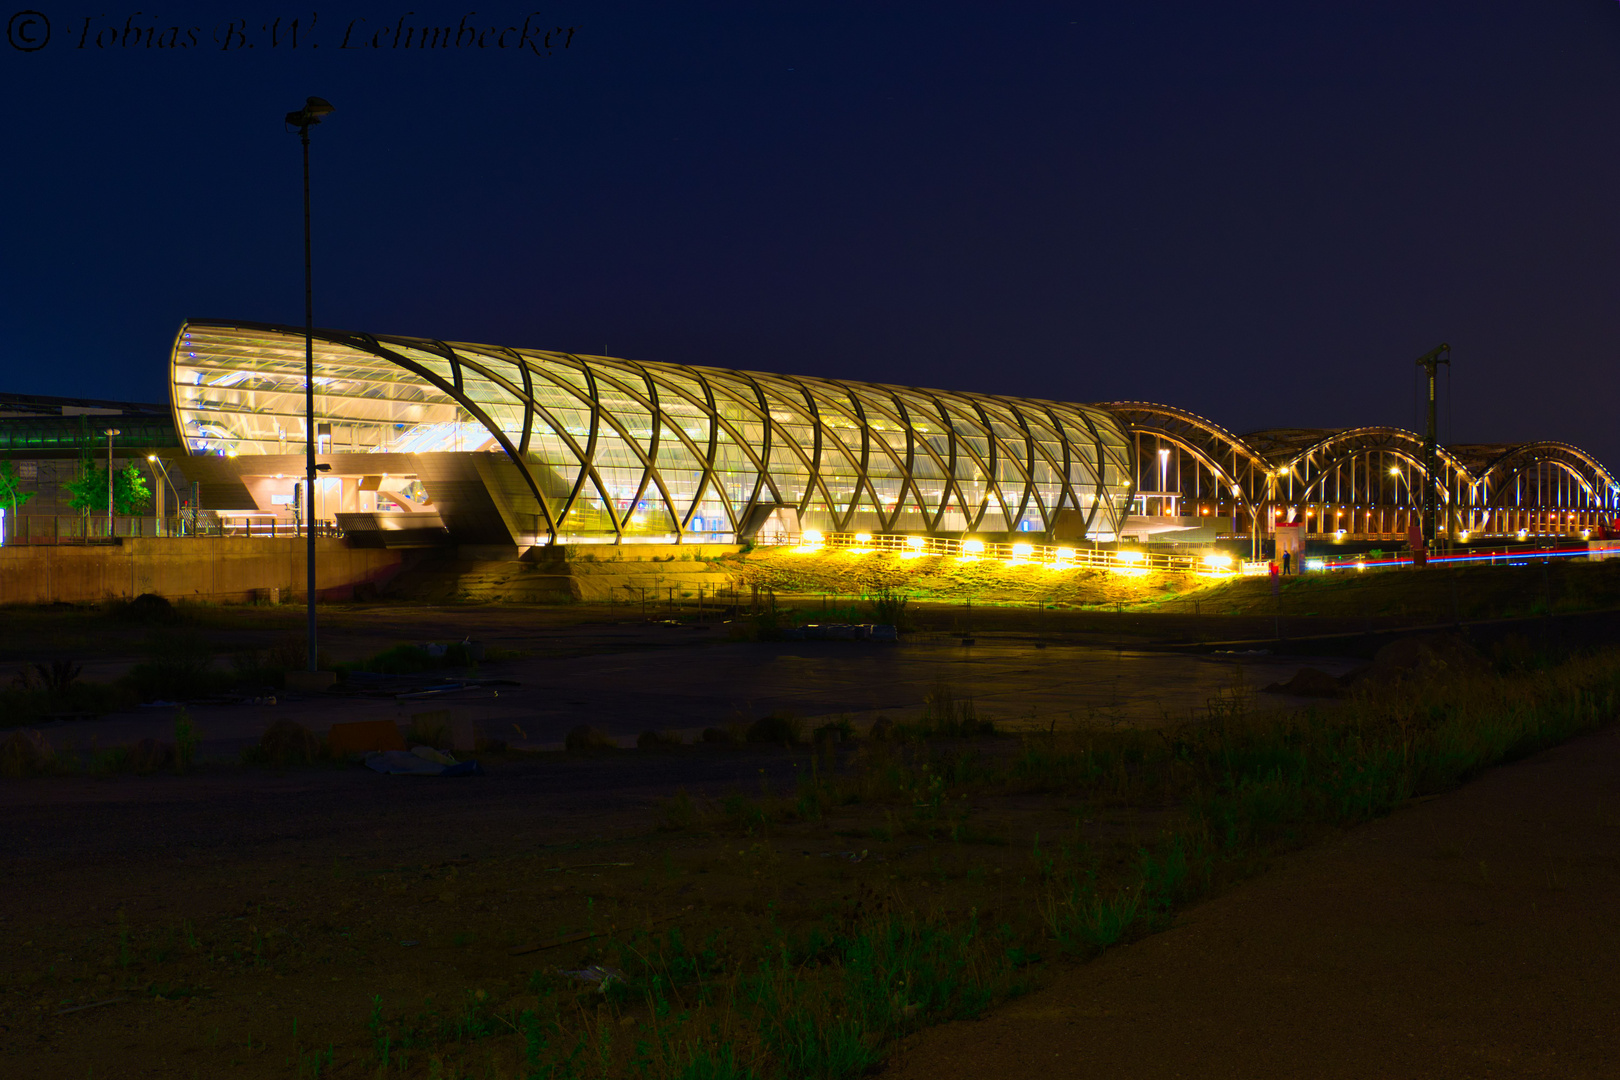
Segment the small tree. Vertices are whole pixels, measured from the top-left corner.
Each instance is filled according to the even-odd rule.
[[[87,460],[75,479],[65,482],[62,487],[69,495],[69,506],[86,514],[106,511],[108,497],[108,470]],[[114,474],[113,505],[115,513],[127,515],[137,513],[150,503],[152,498],[145,476],[132,464]]]
[[[33,498],[35,492],[21,490],[11,462],[7,461],[0,461],[0,510],[15,511]]]

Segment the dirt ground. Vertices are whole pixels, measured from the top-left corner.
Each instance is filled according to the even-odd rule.
[[[453,1010],[469,996],[519,1010],[535,972],[619,963],[614,947],[644,929],[676,930],[728,957],[755,957],[771,935],[858,916],[872,902],[962,916],[970,907],[1020,941],[1039,937],[1026,886],[1034,868],[1028,837],[1082,836],[1120,868],[1161,824],[1153,813],[1089,811],[1049,797],[1000,797],[942,809],[939,828],[898,825],[894,806],[843,807],[814,822],[727,818],[720,796],[747,792],[746,812],[792,790],[796,774],[836,762],[781,748],[745,747],[488,763],[489,776],[464,781],[382,776],[342,768],[9,782],[0,787],[5,875],[0,917],[8,947],[0,957],[0,1074],[9,1077],[291,1077],[328,1053],[324,1075],[372,1076],[378,1059],[367,1021],[375,1005],[391,1017]],[[396,1075],[514,1076],[517,1040],[487,1039],[439,1075],[424,1052]],[[512,950],[593,931],[602,936],[517,955]],[[689,820],[668,796],[679,788],[693,795]],[[1007,740],[933,752],[999,752]]]
[[[335,763],[281,771],[233,764],[226,732],[247,743],[272,719],[292,716],[312,725],[401,710],[395,700],[291,699],[275,706],[198,706],[197,723],[223,753],[186,775],[53,776],[0,781],[0,1077],[375,1076],[379,1057],[369,1018],[447,1018],[474,1001],[512,1014],[532,1003],[534,979],[616,962],[651,933],[678,932],[727,958],[757,957],[773,936],[850,923],[875,909],[976,915],[1007,940],[1053,956],[1035,905],[1042,852],[1068,842],[1095,852],[1101,876],[1128,873],[1139,847],[1173,824],[1164,813],[1005,790],[929,808],[910,796],[795,812],[800,777],[818,771],[877,772],[884,746],[822,750],[710,745],[658,751],[484,754],[487,776],[462,780],[383,776]],[[888,1067],[902,1075],[1117,1075],[1598,1076],[1607,1038],[1595,1028],[1612,994],[1620,745],[1612,731],[1492,773],[1472,785],[1279,862],[1277,871],[1185,913],[1176,928],[1077,968],[1045,967],[1041,990],[978,1021],[918,1035]],[[786,706],[810,716],[893,708],[904,718],[943,676],[1014,713],[1036,702],[1127,701],[1130,710],[1082,715],[1081,723],[1145,722],[1229,685],[1236,660],[1121,647],[1272,621],[1011,609],[974,612],[975,645],[962,645],[961,610],[923,608],[912,644],[858,653],[855,643],[733,641],[680,619],[653,624],[581,609],[372,607],[324,611],[325,641],[345,659],[406,642],[480,636],[514,655],[487,668],[523,685],[459,704],[552,741],[584,717],[625,738],[648,728],[696,726]],[[90,613],[22,612],[0,644],[0,661],[73,654],[115,674],[154,646]],[[516,1075],[516,1033],[393,1057],[389,1075],[488,1078]],[[262,648],[297,628],[297,611],[248,609],[202,613],[199,624],[222,653]],[[902,770],[916,776],[956,758],[1017,753],[1018,737],[935,742]],[[127,737],[118,723],[164,728],[168,714],[65,722],[104,729],[103,745]],[[1241,657],[1250,686],[1293,672],[1300,660]],[[631,1008],[613,1019],[633,1032],[644,1020]]]
[[[233,761],[276,720],[292,719],[323,735],[333,722],[386,719],[407,725],[413,713],[443,710],[478,724],[485,736],[532,749],[559,749],[569,729],[586,722],[629,746],[646,730],[676,730],[692,741],[706,728],[786,710],[811,725],[842,717],[863,729],[882,715],[898,721],[913,716],[941,682],[973,701],[979,714],[1011,728],[1101,720],[1136,725],[1183,721],[1220,694],[1254,692],[1292,676],[1300,661],[1267,654],[1191,655],[1152,649],[1153,640],[1191,633],[1192,618],[984,608],[972,613],[973,644],[949,624],[969,617],[943,606],[927,609],[899,643],[735,641],[719,620],[698,622],[690,609],[666,620],[633,618],[625,608],[395,605],[334,605],[321,611],[321,650],[336,660],[358,660],[402,642],[481,640],[504,658],[480,665],[477,675],[504,681],[424,701],[400,701],[391,693],[348,696],[275,694],[276,704],[192,704],[187,708],[202,738],[201,757]],[[84,664],[84,678],[109,682],[176,641],[202,638],[218,655],[215,667],[228,671],[235,658],[299,635],[304,613],[290,608],[209,608],[179,627],[133,628],[77,612],[27,613],[33,624],[0,640],[0,669],[64,655]],[[30,723],[57,747],[130,745],[143,738],[172,739],[173,708],[141,707],[94,718]],[[1328,657],[1309,661],[1336,676],[1356,665],[1356,660]],[[1230,628],[1242,633],[1254,620],[1228,620]]]
[[[1174,928],[1054,976],[1043,988],[979,1020],[922,1032],[895,1055],[884,1075],[903,1080],[997,1077],[1172,1078],[1606,1078],[1620,1075],[1620,1042],[1615,1023],[1620,977],[1620,730],[1610,728],[1486,774],[1474,783],[1280,860],[1268,874],[1184,913]]]

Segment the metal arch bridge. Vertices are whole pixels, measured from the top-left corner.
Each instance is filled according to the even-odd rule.
[[[1380,426],[1345,429],[1276,429],[1238,435],[1205,418],[1172,406],[1136,401],[1104,403],[1131,431],[1136,461],[1137,514],[1147,532],[1174,530],[1227,518],[1232,533],[1259,534],[1270,522],[1305,523],[1307,534],[1353,540],[1403,538],[1421,519],[1424,483],[1433,484],[1440,508],[1440,533],[1452,539],[1580,535],[1620,515],[1620,482],[1603,464],[1577,446],[1552,440],[1518,444],[1462,444],[1439,448],[1434,476],[1425,475],[1423,436],[1404,429]]]

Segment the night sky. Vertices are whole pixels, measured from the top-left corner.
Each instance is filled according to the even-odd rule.
[[[256,0],[198,10],[115,8],[45,6],[52,37],[33,53],[0,44],[7,123],[0,173],[7,227],[0,256],[6,391],[166,401],[166,352],[186,316],[302,323],[299,146],[281,116],[317,93],[339,110],[315,131],[316,322],[348,329],[1082,401],[1149,399],[1188,407],[1240,432],[1274,426],[1416,425],[1413,359],[1444,340],[1455,350],[1446,441],[1569,440],[1620,468],[1614,404],[1620,385],[1620,6],[1612,0],[1309,0],[1052,4],[486,4],[475,9],[357,3],[311,13]],[[395,27],[459,26],[471,10],[466,48],[390,47]],[[12,33],[38,43],[41,29],[12,20]]]

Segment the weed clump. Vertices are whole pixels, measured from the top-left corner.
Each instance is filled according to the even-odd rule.
[[[617,741],[602,731],[589,725],[579,725],[568,732],[565,738],[565,749],[569,752],[600,752],[620,749]]]
[[[672,730],[660,731],[646,730],[638,736],[636,744],[637,748],[643,750],[665,750],[679,748],[685,745],[684,739],[680,733]]]
[[[908,595],[892,589],[884,589],[874,597],[871,606],[871,618],[874,623],[893,625],[897,631],[905,632],[915,629],[915,623],[908,609]]]
[[[173,766],[175,762],[175,747],[170,743],[150,738],[145,738],[138,741],[130,751],[130,766],[133,771],[140,774],[150,774]]]
[[[340,666],[351,670],[357,669],[380,674],[413,674],[439,670],[476,668],[477,664],[473,646],[468,642],[452,642],[442,645],[399,644],[372,656],[358,665],[348,664]]]
[[[194,631],[155,636],[148,640],[146,648],[150,658],[135,665],[122,681],[142,701],[185,701],[210,696],[223,690],[230,682],[229,678],[213,667],[213,651],[204,637]]]
[[[259,761],[280,767],[298,764],[311,764],[319,754],[320,744],[315,735],[301,724],[286,720],[278,720],[271,724],[262,736],[257,748]]]
[[[41,732],[16,730],[0,741],[0,776],[14,778],[51,772],[55,762],[56,755],[50,743]]]
[[[453,743],[449,710],[436,710],[412,715],[405,738],[406,743],[412,746],[425,745],[441,751],[450,749]]]

